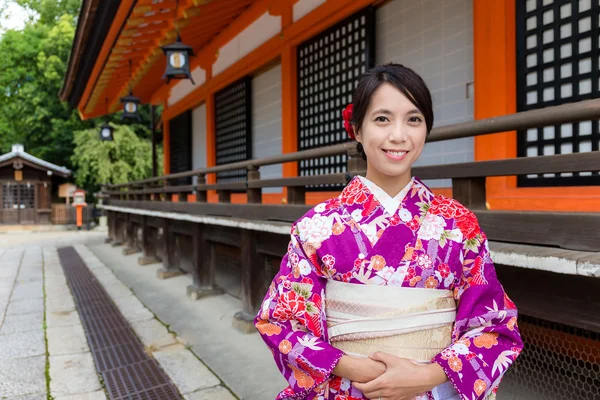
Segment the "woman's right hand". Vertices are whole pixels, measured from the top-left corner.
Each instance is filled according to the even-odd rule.
[[[361,358],[344,355],[333,370],[333,374],[348,379],[353,382],[365,383],[373,380],[379,377],[386,371],[386,367],[384,363],[367,358]]]

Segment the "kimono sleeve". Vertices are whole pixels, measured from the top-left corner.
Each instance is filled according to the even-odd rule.
[[[255,321],[255,326],[272,353],[276,364],[284,377],[290,385],[276,399],[304,399],[319,385],[329,378],[334,368],[344,353],[330,345],[326,339],[325,311],[323,305],[324,290],[327,281],[320,270],[315,253],[309,258],[297,235],[292,234],[288,250],[281,263],[280,271],[272,281]]]
[[[436,356],[433,361],[440,365],[462,398],[472,400],[483,399],[495,392],[504,373],[521,352],[523,346],[517,326],[517,311],[513,302],[508,298],[496,276],[494,265],[491,259],[487,239],[473,215],[473,225],[466,232],[462,250],[462,276],[457,278],[454,294],[457,304],[457,312],[453,335],[452,345]]]

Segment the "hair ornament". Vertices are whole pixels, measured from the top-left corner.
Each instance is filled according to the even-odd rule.
[[[342,113],[344,122],[344,127],[349,137],[353,140],[355,139],[355,136],[353,127],[351,122],[353,109],[353,105],[351,102],[343,111]]]

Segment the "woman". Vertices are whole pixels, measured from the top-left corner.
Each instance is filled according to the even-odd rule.
[[[411,178],[411,168],[420,155],[433,124],[431,95],[423,80],[411,70],[397,63],[373,68],[362,77],[353,97],[353,104],[344,111],[345,127],[367,164],[366,177],[355,177],[338,196],[316,206],[292,226],[290,243],[279,272],[272,282],[255,322],[258,330],[273,353],[276,364],[290,384],[276,399],[319,399],[342,400],[373,399],[399,400],[410,399],[493,399],[502,375],[520,353],[522,345],[516,322],[517,310],[497,279],[485,235],[481,230],[474,214],[456,201],[433,193],[417,178]]]

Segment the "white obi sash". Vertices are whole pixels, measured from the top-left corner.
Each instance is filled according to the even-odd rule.
[[[326,289],[326,298],[325,303],[328,333],[331,344],[349,355],[360,356],[367,356],[377,351],[381,351],[422,363],[429,363],[434,357],[451,344],[451,334],[456,315],[456,303],[450,290],[352,284],[329,280]]]

